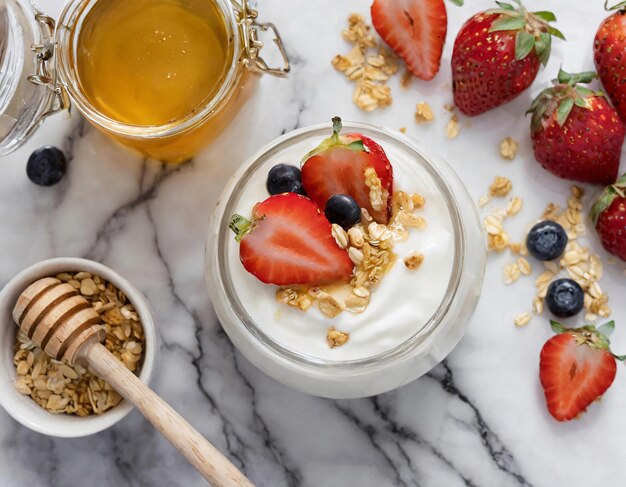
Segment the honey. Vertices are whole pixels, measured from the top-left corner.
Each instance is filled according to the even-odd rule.
[[[117,122],[138,126],[158,126],[176,121],[202,108],[216,95],[230,68],[233,56],[233,43],[228,34],[224,17],[212,0],[108,0],[98,3],[86,14],[76,41],[75,62],[81,87],[91,104],[103,115]]]

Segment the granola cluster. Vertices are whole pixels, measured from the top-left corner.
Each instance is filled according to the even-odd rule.
[[[333,318],[345,311],[352,313],[361,313],[365,311],[370,302],[372,288],[380,282],[397,259],[393,251],[395,243],[408,240],[409,230],[413,228],[424,230],[427,225],[426,219],[414,212],[425,205],[425,199],[420,195],[399,191],[394,193],[392,200],[392,217],[388,225],[376,223],[368,212],[363,208],[360,222],[346,231],[337,224],[332,224],[332,234],[338,246],[346,250],[354,265],[352,277],[348,284],[325,286],[292,286],[279,288],[276,293],[277,301],[305,311],[315,303],[324,315]],[[349,334],[330,328],[326,340],[332,348],[346,344]],[[421,252],[413,251],[404,258],[405,266],[411,270],[418,270],[425,258]],[[370,197],[373,203],[386,195],[381,196],[380,185],[372,184],[370,188]]]
[[[502,158],[509,161],[514,159],[517,153],[519,146],[516,140],[509,136],[502,140],[500,147],[500,154]]]
[[[23,334],[19,332],[16,337],[15,351],[13,362],[16,367],[15,388],[22,394],[30,396],[38,405],[52,413],[74,414],[80,416],[86,416],[103,413],[119,404],[122,398],[109,384],[81,365],[71,366],[65,362],[52,359]],[[136,311],[123,292],[100,277],[87,272],[58,274],[56,278],[73,286],[92,306],[100,314],[106,334],[105,347],[131,371],[138,374],[142,360],[145,347],[144,331]]]
[[[345,40],[353,45],[351,51],[346,55],[336,55],[332,61],[333,67],[344,74],[348,80],[356,82],[356,86],[352,98],[354,103],[361,109],[365,111],[371,111],[389,106],[392,102],[391,89],[387,84],[388,79],[398,71],[398,63],[394,54],[378,43],[371,33],[371,27],[366,24],[362,16],[352,13],[348,19],[348,28],[342,31],[342,35]]]

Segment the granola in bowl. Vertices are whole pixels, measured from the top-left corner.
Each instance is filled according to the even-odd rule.
[[[37,346],[25,335],[17,332],[13,362],[16,368],[15,388],[19,393],[31,397],[39,406],[52,413],[61,413],[80,416],[88,416],[94,414],[101,414],[118,405],[123,399],[109,384],[86,368],[78,364],[72,366],[64,362],[53,359]],[[100,315],[106,335],[105,346],[131,371],[138,374],[142,364],[145,339],[143,327],[136,311],[123,292],[99,276],[88,272],[65,272],[54,276],[61,281],[68,283],[80,293]]]

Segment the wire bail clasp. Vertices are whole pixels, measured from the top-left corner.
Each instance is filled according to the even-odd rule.
[[[54,54],[55,46],[54,42],[55,20],[36,9],[35,19],[38,23],[42,32],[43,42],[40,44],[35,44],[31,45],[31,49],[35,56],[35,72],[27,77],[28,81],[36,85],[43,86],[50,90],[54,93],[54,97],[46,111],[40,115],[40,121],[55,113],[69,108],[71,104],[68,93],[64,86],[56,82],[54,75],[55,70],[50,68],[54,66]]]
[[[280,35],[276,26],[272,23],[258,23],[256,20],[258,16],[257,10],[250,8],[248,0],[241,0],[241,5],[235,2],[238,17],[237,22],[239,26],[242,37],[244,48],[244,55],[242,62],[252,70],[276,76],[283,77],[289,73],[290,69],[290,62]],[[277,46],[283,61],[283,67],[271,68],[264,59],[260,56],[260,52],[264,45],[259,39],[258,30],[263,32],[272,31],[274,36],[273,41]]]

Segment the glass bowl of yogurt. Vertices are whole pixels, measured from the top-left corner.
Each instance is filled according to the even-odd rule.
[[[277,301],[279,287],[263,283],[243,267],[237,243],[229,226],[233,214],[250,215],[254,206],[268,197],[266,183],[269,170],[277,164],[300,165],[300,160],[330,134],[329,124],[316,125],[288,133],[270,143],[250,158],[229,181],[210,220],[206,249],[205,273],[213,306],[224,329],[237,348],[256,366],[279,382],[306,393],[331,398],[355,398],[379,394],[401,386],[423,375],[447,356],[460,340],[481,294],[486,260],[486,246],[477,210],[467,190],[455,172],[440,158],[423,150],[416,142],[395,131],[362,123],[343,123],[343,132],[360,134],[374,141],[383,148],[393,168],[393,190],[422,196],[425,203],[418,213],[427,223],[425,230],[408,232],[408,236],[392,246],[395,261],[389,265],[383,279],[372,288],[369,304],[357,312],[343,312],[331,318],[313,305],[305,311]],[[413,270],[403,263],[404,257],[412,255],[417,249],[424,258],[418,270]],[[339,330],[350,338],[340,346],[331,346],[329,330]]]

